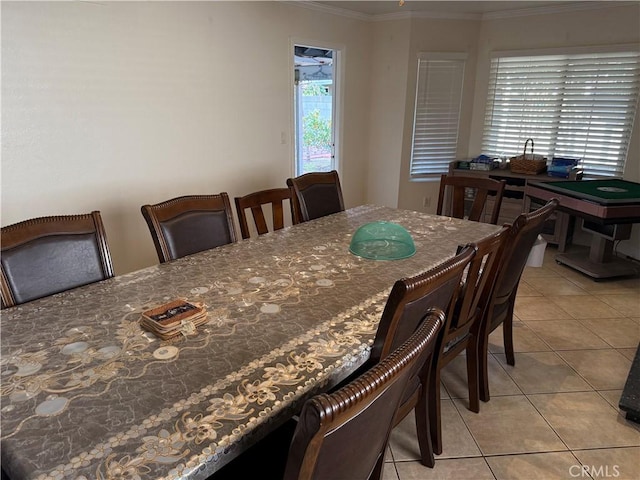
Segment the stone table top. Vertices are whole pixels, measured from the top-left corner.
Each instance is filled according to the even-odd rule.
[[[206,478],[272,429],[299,411],[305,399],[338,383],[366,361],[386,299],[395,280],[425,271],[454,256],[458,245],[474,242],[499,230],[497,226],[408,211],[366,205],[255,238],[217,248],[7,309],[1,315],[0,400],[2,467],[14,479],[115,479],[124,477],[146,479]],[[392,261],[371,261],[349,253],[350,236],[363,224],[381,220],[399,223],[411,233],[417,250],[413,257]],[[192,334],[162,341],[140,327],[141,312],[178,298],[205,304],[209,320]]]

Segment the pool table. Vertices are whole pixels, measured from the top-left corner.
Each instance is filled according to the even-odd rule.
[[[525,188],[525,197],[545,201],[556,198],[560,201],[559,209],[583,219],[583,230],[593,234],[588,258],[579,253],[561,254],[556,255],[556,261],[580,271],[596,279],[633,275],[640,273],[640,267],[635,263],[616,257],[613,251],[615,241],[630,239],[632,224],[640,222],[640,184],[619,179],[602,179],[598,180],[540,182],[529,182]]]

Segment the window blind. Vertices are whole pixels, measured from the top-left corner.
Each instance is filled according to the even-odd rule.
[[[410,174],[412,178],[440,174],[448,172],[449,163],[456,158],[457,143],[465,60],[460,58],[448,59],[421,58],[418,64],[418,74],[416,90],[416,98],[414,114],[413,137]]]
[[[527,137],[535,140],[535,152],[547,156],[579,158],[586,174],[610,176],[622,176],[638,100],[640,80],[640,54],[636,52],[606,53],[492,58],[485,118],[482,154],[511,156],[521,154]]]

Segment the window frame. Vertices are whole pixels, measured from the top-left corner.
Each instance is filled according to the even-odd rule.
[[[428,180],[440,177],[441,173],[448,173],[448,164],[456,159],[459,139],[461,115],[463,106],[464,87],[468,56],[467,52],[420,52],[417,57],[416,72],[416,81],[413,114],[411,148],[409,163],[409,181],[416,181]],[[456,109],[449,106],[451,114],[455,111],[456,121],[455,132],[449,131],[445,132],[444,136],[455,133],[455,140],[451,149],[451,141],[447,144],[452,156],[445,161],[434,159],[417,158],[417,135],[419,109],[425,108],[418,104],[424,92],[420,87],[426,86],[427,79],[421,83],[422,62],[448,62],[460,64],[460,74],[454,79],[459,82],[460,90],[456,93],[458,102]],[[419,172],[420,169],[433,170],[429,172]],[[433,161],[434,165],[430,167],[425,165]],[[422,142],[428,137],[423,136]]]
[[[564,61],[566,66],[564,75],[556,74],[557,78],[562,78],[562,83],[557,83],[551,91],[559,95],[555,110],[550,107],[546,111],[541,109],[540,118],[554,114],[556,118],[549,128],[554,134],[540,143],[547,151],[538,147],[534,153],[542,153],[550,160],[554,155],[558,157],[585,158],[580,167],[585,171],[585,175],[619,177],[623,176],[628,158],[634,124],[640,105],[640,50],[636,44],[619,44],[610,46],[561,48],[548,49],[492,52],[490,62],[482,131],[482,153],[492,156],[508,156],[521,155],[522,151],[504,151],[496,137],[497,128],[493,116],[496,111],[496,100],[498,67],[493,64],[501,59],[541,57],[541,64],[544,63],[542,57],[559,57],[555,61]],[[580,141],[581,130],[588,132],[595,130],[598,122],[595,118],[600,112],[604,102],[595,103],[590,110],[568,105],[575,102],[576,92],[581,87],[584,91],[587,81],[575,81],[575,66],[580,56],[611,55],[635,55],[634,78],[627,84],[619,83],[627,89],[628,100],[624,107],[616,112],[626,122],[618,129],[617,138],[608,133],[593,135],[598,139],[584,145],[580,152],[577,146],[567,146]],[[502,135],[512,134],[524,137],[518,140],[524,146],[525,139],[530,137],[536,140],[535,134],[542,136],[542,128],[532,128],[531,132],[516,133],[514,127],[508,126],[508,119]],[[602,164],[597,157],[597,146],[612,141],[617,145],[618,155],[614,160],[612,151],[603,154]],[[597,70],[591,78],[598,89],[602,87],[596,82],[605,70]],[[533,77],[532,82],[535,91],[543,91],[543,87],[534,84],[541,79]],[[515,113],[514,118],[521,117],[526,110],[524,104],[521,110]],[[579,116],[585,116],[585,122],[581,125],[578,121]],[[608,120],[604,127],[614,124],[615,120]],[[592,64],[597,64],[598,60],[594,59]],[[502,145],[510,143],[505,140]],[[522,91],[525,87],[518,86]],[[508,110],[503,106],[502,111]],[[493,133],[494,139],[490,138]]]

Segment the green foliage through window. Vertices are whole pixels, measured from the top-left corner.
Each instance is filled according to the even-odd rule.
[[[330,96],[329,90],[326,86],[315,81],[301,81],[302,93],[303,96]]]
[[[316,109],[303,116],[303,140],[305,146],[314,147],[328,147],[331,143],[331,121],[322,119],[320,116],[320,111]]]

